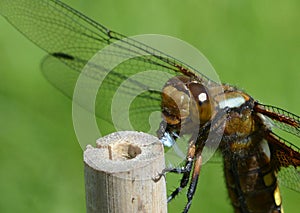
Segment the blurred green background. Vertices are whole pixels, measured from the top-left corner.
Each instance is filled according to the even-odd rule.
[[[179,1],[155,0],[151,1],[131,0],[102,0],[97,2],[90,0],[64,0],[68,4],[110,28],[126,35],[132,35],[148,33],[164,34],[176,37],[188,42],[205,54],[217,71],[222,81],[235,85],[245,90],[259,101],[281,107],[300,115],[299,105],[300,53],[300,2],[295,0],[277,1],[218,1]],[[43,77],[39,69],[40,62],[45,53],[25,38],[0,17],[0,139],[1,143],[0,154],[0,212],[85,212],[85,203],[82,152],[73,130],[71,115],[71,101],[50,85]],[[204,167],[201,174],[197,191],[190,212],[232,212],[224,181],[221,164],[209,164]],[[283,200],[285,212],[295,212],[299,207],[300,194],[282,187]],[[169,212],[180,212],[185,204],[185,191],[169,205]],[[180,176],[172,175],[168,180],[168,190],[174,189],[179,182]]]

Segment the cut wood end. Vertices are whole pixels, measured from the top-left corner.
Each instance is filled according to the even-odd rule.
[[[97,140],[96,144],[96,148],[88,146],[84,153],[84,162],[93,169],[113,174],[114,173],[127,172],[135,169],[138,167],[146,167],[150,164],[148,163],[164,157],[164,151],[162,143],[155,137],[146,133],[129,131],[121,131],[119,132],[113,133]],[[163,164],[160,169],[164,168]]]

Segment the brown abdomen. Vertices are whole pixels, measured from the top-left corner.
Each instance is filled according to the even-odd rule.
[[[283,212],[281,204],[281,198],[277,182],[276,173],[270,161],[270,152],[268,144],[265,140],[261,140],[255,147],[251,141],[245,145],[244,143],[231,143],[225,151],[223,148],[224,164],[224,170],[226,181],[226,183],[231,201],[234,208],[235,212],[248,213],[265,213],[269,212],[276,213]]]

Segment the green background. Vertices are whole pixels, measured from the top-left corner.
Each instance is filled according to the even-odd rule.
[[[299,105],[300,53],[300,2],[295,0],[277,1],[203,1],[155,0],[151,1],[131,0],[102,0],[97,2],[90,0],[70,0],[65,2],[92,18],[114,30],[129,35],[151,33],[171,35],[188,42],[205,54],[217,71],[221,80],[245,90],[259,101],[281,107],[300,115]],[[85,204],[82,153],[72,126],[71,111],[71,101],[50,85],[43,77],[39,69],[40,62],[45,53],[25,38],[0,17],[0,175],[0,212],[85,212]],[[190,212],[232,212],[224,181],[221,164],[211,164],[204,167],[201,174],[197,191]],[[285,212],[295,212],[299,206],[300,194],[285,188],[281,188]],[[185,191],[169,205],[169,212],[181,212],[185,201]],[[169,191],[177,186],[180,176],[173,176],[167,179]]]

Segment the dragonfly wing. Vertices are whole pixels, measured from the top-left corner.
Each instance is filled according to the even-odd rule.
[[[284,186],[290,189],[295,191],[300,192],[300,169],[297,167],[290,166],[288,167],[281,168],[279,173],[278,174],[279,183]]]
[[[278,107],[272,106],[270,105],[256,104],[255,108],[257,112],[259,112],[264,115],[271,119],[267,122],[271,122],[272,125],[277,128],[294,135],[298,137],[300,137],[300,117],[297,115],[289,112],[285,110]]]
[[[269,132],[267,138],[270,143],[269,143],[271,151],[271,159],[274,166],[277,171],[279,171],[278,176],[280,183],[281,184],[293,190],[300,192],[300,149],[292,143],[284,139],[272,132]]]

